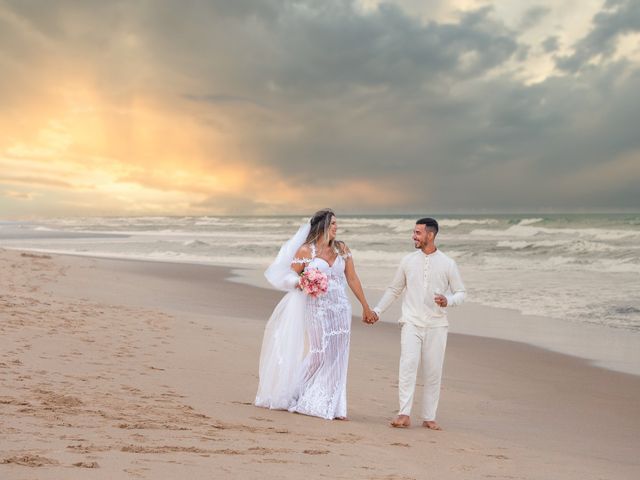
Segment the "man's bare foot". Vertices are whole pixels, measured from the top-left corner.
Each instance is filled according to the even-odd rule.
[[[346,417],[335,417],[335,420],[344,421],[348,421],[350,420]]]
[[[443,429],[434,421],[424,421],[422,425],[423,425],[423,427],[433,430],[437,430],[439,431]]]
[[[398,415],[391,423],[390,421],[390,425],[395,428],[408,428],[410,425],[410,417],[407,415]]]

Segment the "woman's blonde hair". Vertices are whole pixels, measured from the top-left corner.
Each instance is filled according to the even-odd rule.
[[[329,240],[329,230],[332,217],[335,217],[335,213],[330,209],[326,208],[318,211],[313,215],[310,221],[311,229],[305,241],[305,244],[311,244],[316,242],[322,237],[333,249],[335,240]]]

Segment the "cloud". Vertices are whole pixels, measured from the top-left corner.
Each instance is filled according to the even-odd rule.
[[[542,42],[542,46],[545,52],[548,53],[552,53],[558,50],[559,46],[559,37],[555,36],[549,36]]]
[[[24,200],[30,200],[36,197],[38,195],[37,194],[33,192],[28,192],[11,190],[7,190],[3,192],[2,191],[2,196],[9,198]]]
[[[59,179],[53,178],[34,177],[32,176],[21,175],[3,174],[1,179],[3,183],[10,184],[25,185],[35,187],[51,187],[67,189],[72,187],[71,183]]]
[[[640,3],[635,0],[607,0],[604,5],[603,10],[594,16],[591,31],[577,42],[574,46],[574,54],[557,58],[557,67],[570,72],[575,72],[582,68],[592,60],[600,58],[604,61],[615,53],[619,38],[627,33],[640,32]]]
[[[5,2],[0,5],[0,36],[5,52],[0,58],[0,163],[14,167],[12,185],[25,178],[48,194],[32,201],[69,202],[84,198],[80,186],[87,185],[112,211],[194,213],[302,212],[331,205],[343,211],[398,212],[423,210],[518,209],[594,207],[628,208],[639,200],[621,179],[640,181],[637,171],[624,166],[638,158],[639,106],[635,99],[640,83],[639,62],[629,57],[594,61],[615,51],[621,37],[637,30],[637,1],[609,0],[576,42],[571,43],[556,29],[557,11],[552,2],[541,2],[531,8],[517,2],[515,20],[507,21],[499,8],[468,2],[441,17],[417,16],[399,4],[337,0],[324,1],[242,0],[122,2]],[[531,81],[523,74],[540,55],[550,61],[550,73]],[[611,170],[613,174],[598,184],[597,177]],[[444,10],[444,3],[434,0],[430,5]]]
[[[537,5],[531,7],[526,10],[521,20],[520,25],[520,29],[526,30],[538,25],[551,13],[551,8],[546,6]]]

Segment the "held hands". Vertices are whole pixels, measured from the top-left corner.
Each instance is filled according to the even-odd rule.
[[[362,318],[363,318],[363,322],[367,324],[372,324],[376,323],[379,319],[378,315],[372,310],[368,308],[364,308],[366,309],[363,309],[363,313]]]

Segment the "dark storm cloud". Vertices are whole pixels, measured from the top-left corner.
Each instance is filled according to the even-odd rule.
[[[512,74],[510,65],[526,62],[530,46],[500,20],[491,6],[460,13],[455,21],[422,21],[396,6],[385,4],[365,12],[352,1],[205,0],[180,2],[164,0],[132,2],[0,2],[0,21],[16,31],[10,34],[0,27],[0,37],[14,59],[22,55],[25,62],[60,56],[93,69],[104,92],[117,98],[140,89],[158,91],[166,104],[189,112],[205,126],[232,125],[238,142],[256,159],[294,187],[325,187],[328,195],[347,180],[365,180],[408,192],[405,210],[421,209],[427,190],[432,209],[629,208],[640,207],[639,192],[630,185],[640,183],[640,172],[632,169],[620,178],[619,158],[640,152],[640,108],[636,93],[640,88],[639,65],[627,59],[584,67],[591,59],[612,53],[621,35],[640,30],[640,2],[609,0],[593,21],[592,28],[574,45],[572,53],[556,61],[562,69],[538,83],[527,84]],[[527,10],[519,28],[529,29],[548,20],[551,11],[541,6]],[[260,201],[240,196],[232,201],[247,208],[264,208]],[[541,44],[546,52],[557,52],[560,39],[550,36]],[[14,62],[10,81],[20,85],[20,62]],[[209,203],[218,205],[225,199],[213,196]]]

